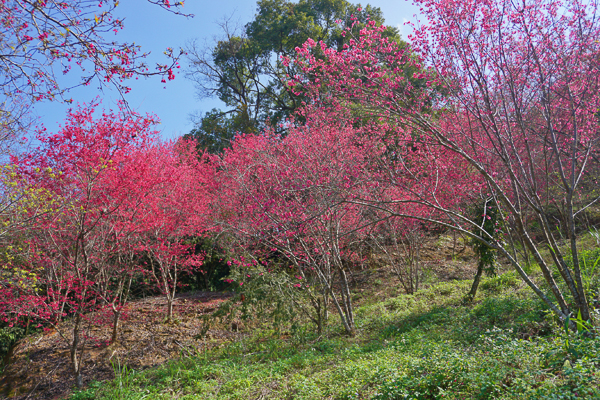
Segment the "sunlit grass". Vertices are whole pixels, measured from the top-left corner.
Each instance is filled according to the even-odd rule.
[[[512,271],[499,276],[484,278],[474,303],[464,304],[464,295],[470,287],[470,281],[448,282],[430,286],[414,295],[400,295],[358,307],[356,313],[357,337],[345,337],[333,318],[325,335],[317,337],[308,325],[283,336],[267,327],[254,330],[253,335],[194,357],[183,357],[159,368],[142,372],[121,371],[117,379],[74,394],[71,399],[392,399],[553,399],[600,398],[600,340],[564,333],[541,303]]]

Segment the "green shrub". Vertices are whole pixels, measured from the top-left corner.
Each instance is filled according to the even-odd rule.
[[[2,367],[9,352],[14,344],[21,338],[25,336],[26,329],[20,326],[9,326],[5,325],[0,327],[0,367]]]
[[[499,292],[506,289],[517,286],[520,280],[519,279],[514,271],[512,271],[499,275],[493,276],[483,280],[481,284],[481,289],[492,292]]]
[[[468,364],[463,352],[456,352],[451,348],[443,346],[420,354],[422,357],[412,359],[409,363],[402,365],[404,372],[399,376],[385,382],[380,386],[379,392],[372,398],[378,400],[443,398],[447,393],[459,394],[465,384],[465,376],[468,369]]]

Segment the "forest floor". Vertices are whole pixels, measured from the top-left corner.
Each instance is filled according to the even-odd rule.
[[[231,294],[204,292],[179,294],[174,304],[175,320],[169,323],[165,322],[166,301],[164,297],[151,297],[133,301],[127,306],[126,315],[122,322],[117,341],[108,345],[112,327],[108,325],[90,327],[89,332],[93,339],[89,339],[84,357],[83,376],[84,384],[111,379],[115,377],[115,369],[123,365],[138,370],[155,367],[163,364],[167,361],[184,355],[195,354],[218,345],[223,342],[235,340],[244,334],[236,329],[235,322],[227,329],[220,327],[211,327],[205,335],[202,331],[204,325],[203,316],[211,313]],[[10,363],[5,369],[0,381],[0,395],[20,400],[29,399],[51,399],[64,398],[72,389],[74,383],[70,367],[69,348],[56,330],[49,330],[20,340],[13,350]],[[67,332],[69,322],[67,322],[60,329]]]
[[[111,380],[125,368],[140,371],[163,365],[169,361],[177,358],[202,354],[246,337],[252,329],[246,329],[241,321],[235,320],[219,324],[211,324],[207,331],[204,317],[210,314],[230,297],[230,293],[196,292],[179,294],[174,304],[176,319],[169,323],[165,322],[166,300],[162,297],[150,297],[129,302],[116,343],[108,344],[111,331],[110,325],[90,327],[91,337],[84,358],[83,374],[84,386],[92,382]],[[0,378],[0,395],[17,400],[33,399],[50,400],[64,398],[73,390],[74,382],[70,369],[69,350],[66,343],[55,330],[50,330],[21,339],[14,348],[8,365]],[[451,235],[429,240],[423,245],[422,258],[426,267],[423,276],[423,288],[442,282],[470,280],[475,275],[476,263],[472,250],[461,240],[456,241]],[[354,272],[353,278],[355,288],[353,301],[358,305],[386,300],[404,293],[390,266],[381,266]],[[67,321],[61,329],[68,330]]]

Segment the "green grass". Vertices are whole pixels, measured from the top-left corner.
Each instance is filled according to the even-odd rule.
[[[497,277],[484,279],[474,303],[465,305],[462,298],[469,288],[469,281],[438,284],[412,295],[403,295],[359,307],[356,312],[358,336],[350,338],[343,335],[333,319],[325,335],[317,338],[307,327],[294,332],[288,339],[281,339],[267,328],[255,330],[253,336],[194,357],[185,357],[153,370],[137,372],[122,367],[115,369],[117,379],[74,393],[69,399],[375,399],[600,399],[600,340],[565,334],[554,322],[543,306],[511,272]]]

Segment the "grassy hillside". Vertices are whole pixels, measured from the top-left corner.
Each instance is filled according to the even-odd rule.
[[[72,394],[70,400],[97,399],[404,399],[555,399],[600,398],[600,340],[568,332],[558,326],[542,305],[512,272],[485,279],[473,304],[463,304],[463,296],[469,290],[470,281],[458,281],[435,284],[413,295],[390,295],[381,302],[364,292],[356,314],[359,333],[356,337],[345,337],[333,320],[323,337],[316,337],[309,326],[294,331],[278,332],[266,325],[254,324],[245,338],[193,356],[184,356],[159,368],[139,372],[114,364],[116,379],[102,384],[93,384],[86,390]]]

